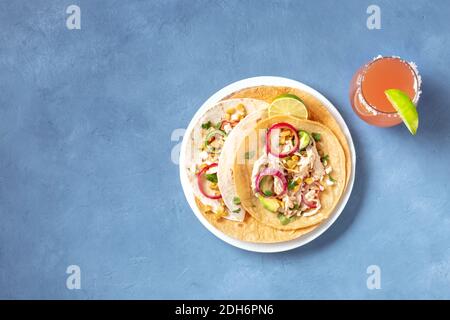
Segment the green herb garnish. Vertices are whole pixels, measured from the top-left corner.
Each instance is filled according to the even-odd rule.
[[[290,180],[288,183],[288,190],[290,191],[294,189],[298,184],[295,180]]]
[[[316,141],[320,141],[321,139],[321,134],[317,133],[313,133],[311,134],[314,140]]]
[[[209,122],[204,123],[201,125],[202,129],[209,129],[212,125],[211,121],[207,121]]]
[[[233,203],[236,205],[240,205],[241,203],[241,201],[239,197],[234,197],[233,199]]]
[[[241,208],[239,208],[237,209],[232,211],[233,213],[237,213],[241,211]]]
[[[269,190],[265,190],[264,192],[263,190],[264,195],[269,197],[274,195],[274,193],[273,192]]]
[[[217,173],[213,173],[211,174],[206,174],[205,176],[206,180],[207,180],[213,183],[217,183],[218,181]]]
[[[329,155],[325,155],[321,157],[321,162],[328,161],[329,159]]]
[[[328,175],[328,176],[330,180],[330,181],[334,182],[338,182],[330,175]]]
[[[293,209],[294,210],[298,210],[299,208],[299,204],[297,203],[295,203]]]
[[[222,122],[218,122],[214,127],[216,129],[220,129],[221,128]]]

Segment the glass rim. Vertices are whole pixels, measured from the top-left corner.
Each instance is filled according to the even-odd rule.
[[[365,75],[369,67],[374,63],[380,60],[385,59],[395,59],[399,60],[404,63],[406,63],[413,73],[415,82],[417,86],[413,100],[417,104],[420,93],[420,82],[419,77],[416,71],[412,66],[411,63],[397,56],[381,56],[374,59],[365,65],[359,77],[358,91],[361,93],[359,97],[363,99],[364,104],[365,104],[376,111],[378,113],[390,115],[398,114],[397,111],[390,112],[382,111],[377,108],[366,100],[363,93],[362,87],[362,83]]]

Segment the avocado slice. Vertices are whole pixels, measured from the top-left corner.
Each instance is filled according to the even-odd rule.
[[[296,216],[288,217],[287,217],[281,213],[278,214],[278,219],[279,219],[281,224],[283,225],[287,225],[288,224],[296,219]]]
[[[263,196],[259,195],[258,194],[258,198],[263,207],[268,210],[275,213],[276,212],[277,212],[280,207],[280,206],[279,202],[275,199],[271,198],[264,198]]]
[[[267,196],[269,196],[273,195],[274,182],[272,176],[264,176],[261,180],[259,185],[261,192]]]
[[[307,131],[301,130],[298,132],[300,139],[300,143],[299,147],[301,151],[302,150],[307,147],[310,143],[311,137],[310,139],[310,135],[306,132]]]

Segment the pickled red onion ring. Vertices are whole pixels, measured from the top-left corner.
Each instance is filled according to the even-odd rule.
[[[203,178],[207,171],[212,168],[215,167],[217,167],[218,163],[213,163],[208,166],[204,167],[198,174],[197,177],[198,186],[201,193],[206,197],[212,199],[219,199],[222,197],[219,193],[219,195],[214,195],[208,194],[204,188]]]
[[[306,197],[305,199],[303,192],[301,195],[301,199],[304,204],[310,208],[317,208],[317,203],[314,201],[310,201],[306,200]]]
[[[269,153],[277,157],[282,158],[289,156],[296,152],[299,148],[300,141],[297,130],[291,125],[289,123],[281,122],[273,125],[269,128],[266,134],[266,149],[267,153]],[[276,129],[286,129],[290,130],[293,134],[294,138],[294,145],[292,149],[287,152],[283,153],[277,153],[273,152],[271,144],[271,139],[272,131]]]
[[[260,184],[262,179],[266,176],[271,176],[280,180],[282,184],[282,189],[281,193],[275,195],[280,196],[285,194],[287,190],[287,181],[283,173],[279,170],[272,168],[266,168],[257,174],[256,179],[255,185],[256,189],[256,192],[264,196],[266,195],[262,192],[261,193]]]

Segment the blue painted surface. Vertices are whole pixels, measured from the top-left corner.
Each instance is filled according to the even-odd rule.
[[[65,299],[124,298],[450,298],[449,144],[450,100],[450,30],[448,1],[376,1],[382,12],[382,29],[371,31],[366,28],[366,10],[371,1],[55,1],[0,1],[0,298],[61,298]],[[319,90],[338,107],[354,135],[358,164],[353,194],[341,217],[323,236],[304,247],[282,254],[255,254],[233,248],[213,236],[197,221],[185,200],[178,177],[178,166],[171,162],[170,153],[179,141],[171,141],[172,130],[185,127],[201,103],[217,90],[234,81],[257,75],[277,75],[299,80]],[[403,126],[387,129],[374,128],[359,120],[349,106],[347,94],[350,77],[361,64],[378,54],[398,55],[417,62],[424,80],[418,136],[412,137]],[[81,7],[81,30],[69,31],[65,24],[67,6],[74,3]],[[71,263],[81,266],[81,290],[67,290],[65,270]],[[368,290],[366,268],[375,263],[382,271],[382,290]]]

